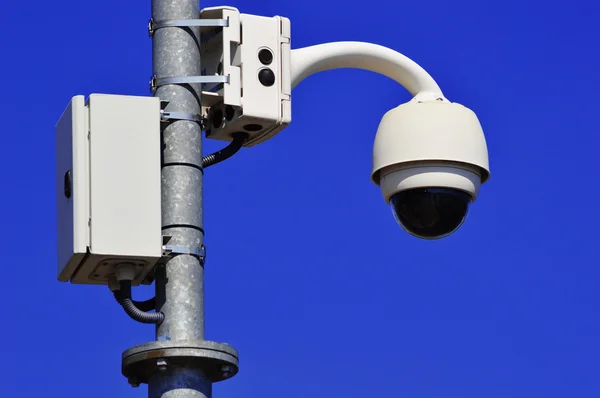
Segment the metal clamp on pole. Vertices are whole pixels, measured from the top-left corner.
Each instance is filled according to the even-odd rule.
[[[194,76],[172,77],[166,77],[160,78],[153,76],[150,81],[150,89],[152,93],[155,93],[158,87],[171,84],[212,84],[229,83],[229,76],[219,75],[213,75],[209,76]]]
[[[197,257],[200,261],[203,266],[206,258],[206,249],[204,245],[200,247],[188,247],[173,245],[163,245],[163,256],[170,256],[174,254],[182,254],[191,255]]]
[[[180,112],[168,112],[163,110],[161,113],[161,122],[167,122],[175,120],[182,120],[193,121],[202,124],[202,119],[201,115],[196,114],[192,114]]]
[[[148,24],[148,31],[150,38],[154,33],[155,31],[161,28],[170,27],[226,27],[230,25],[228,19],[187,19],[171,20],[155,21],[151,18]]]
[[[179,120],[183,120],[196,122],[203,126],[204,120],[200,114],[194,114],[182,112],[172,111],[167,111],[166,108],[170,101],[162,100],[160,101],[161,111],[160,109],[161,117],[161,122],[165,123],[169,123],[173,121]]]

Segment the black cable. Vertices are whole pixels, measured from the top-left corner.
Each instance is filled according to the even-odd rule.
[[[156,305],[156,300],[154,296],[153,298],[143,301],[140,302],[135,300],[132,300],[133,304],[142,311],[147,312],[149,312],[155,309]],[[115,300],[120,304],[121,304],[119,290],[117,290],[113,292]]]
[[[247,140],[248,136],[246,133],[235,133],[232,137],[234,138],[229,145],[222,149],[214,153],[207,155],[202,158],[202,167],[206,168],[223,161],[229,158],[239,151]]]
[[[127,280],[120,281],[120,290],[118,291],[119,297],[119,302],[127,314],[133,319],[141,323],[152,324],[159,324],[163,322],[164,318],[164,314],[160,312],[149,313],[138,308],[132,299],[131,292],[131,281]]]

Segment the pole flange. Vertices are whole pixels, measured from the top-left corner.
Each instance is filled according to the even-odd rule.
[[[200,369],[214,383],[228,379],[238,374],[238,351],[226,344],[207,341],[166,341],[156,341],[132,347],[122,353],[122,373],[132,386],[138,386],[143,383],[147,384],[151,376],[157,372],[165,372],[171,367],[180,367]]]

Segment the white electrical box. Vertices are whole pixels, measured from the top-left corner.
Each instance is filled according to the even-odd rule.
[[[216,7],[202,9],[200,19],[222,19],[227,21],[227,27],[201,27],[202,44],[201,49],[203,75],[222,75],[228,79],[225,83],[206,85],[202,91],[202,101],[203,111],[206,122],[205,130],[207,138],[232,141],[232,135],[239,132],[249,134],[245,146],[251,147],[272,137],[288,126],[291,121],[291,56],[290,39],[291,33],[290,20],[283,17],[266,17],[240,13],[237,9],[230,7]]]
[[[161,209],[161,179],[160,98],[95,94],[86,101],[82,95],[74,97],[56,125],[56,154],[58,281],[80,284],[108,284],[108,279],[118,264],[129,263],[136,265],[136,277],[133,284],[147,283],[146,277],[162,256]]]

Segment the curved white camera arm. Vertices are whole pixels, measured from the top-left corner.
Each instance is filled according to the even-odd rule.
[[[398,52],[386,47],[372,43],[347,41],[348,42],[333,42],[291,50],[291,85],[292,89],[309,76],[322,71],[344,68],[350,68],[368,70],[389,77],[407,89],[418,100],[445,100],[441,89],[432,77],[420,66],[409,58]]]

